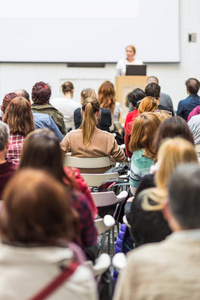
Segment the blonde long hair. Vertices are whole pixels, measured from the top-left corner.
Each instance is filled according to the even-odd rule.
[[[97,124],[97,119],[95,115],[96,113],[100,111],[100,104],[96,97],[89,97],[83,100],[82,111],[84,112],[83,117],[83,119],[80,129],[82,129],[83,139],[83,144],[85,147],[90,144],[92,136],[94,132],[95,128]]]
[[[159,166],[158,170],[155,174],[155,178],[156,188],[153,188],[145,190],[143,196],[143,202],[142,207],[146,210],[160,210],[162,207],[163,199],[167,197],[167,187],[168,181],[171,175],[175,169],[179,164],[186,163],[198,163],[197,154],[193,145],[188,141],[182,138],[179,137],[175,138],[171,138],[164,140],[159,149],[158,154],[158,158]],[[152,206],[149,202],[148,198],[156,202],[157,204]]]

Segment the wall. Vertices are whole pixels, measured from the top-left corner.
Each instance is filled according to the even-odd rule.
[[[1,102],[5,94],[20,88],[24,88],[30,93],[34,83],[38,81],[44,81],[49,83],[52,88],[52,97],[56,97],[61,95],[60,87],[62,82],[66,80],[69,80],[73,82],[75,87],[75,93],[74,97],[77,102],[79,99],[80,91],[84,88],[90,87],[93,88],[97,91],[100,84],[105,80],[109,80],[115,83],[115,65],[111,64],[107,64],[104,68],[67,68],[67,64],[30,64],[26,63],[22,64],[12,63],[0,63],[0,100]],[[177,64],[148,64],[148,75],[154,75],[159,78],[162,91],[170,94],[173,100],[175,109],[179,100],[186,97],[185,85],[184,84],[185,80],[190,77],[195,77],[199,79],[200,59],[200,4],[200,0],[180,0],[180,52],[181,62]],[[197,33],[197,43],[188,43],[188,33]]]

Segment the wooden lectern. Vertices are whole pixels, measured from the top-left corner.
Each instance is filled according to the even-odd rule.
[[[117,102],[120,102],[122,108],[122,112],[120,118],[120,122],[123,123],[125,122],[125,119],[128,112],[128,108],[126,106],[126,100],[127,94],[131,92],[135,89],[138,88],[145,89],[145,85],[147,78],[147,76],[116,76],[115,87],[116,85],[116,98]]]

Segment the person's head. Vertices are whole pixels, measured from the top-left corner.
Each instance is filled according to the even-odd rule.
[[[146,82],[146,86],[151,83],[155,83],[159,85],[159,81],[157,77],[155,76],[148,76]]]
[[[1,107],[2,112],[5,113],[5,111],[8,105],[14,98],[18,97],[18,94],[16,93],[8,93],[10,94],[6,94],[3,99],[3,101]]]
[[[171,118],[169,117],[173,117],[172,116],[171,112],[164,110],[158,110],[154,111],[154,112],[160,120],[162,122],[166,119]]]
[[[9,104],[6,109],[5,113],[3,117],[3,121],[9,125],[10,131],[13,134],[19,134],[23,136],[25,136],[29,133],[35,129],[34,120],[33,122],[33,117],[30,104],[25,98],[21,97],[15,97]]]
[[[171,138],[164,140],[159,149],[158,152],[157,158],[159,163],[159,167],[156,173],[155,174],[155,178],[156,186],[161,189],[166,189],[168,181],[172,173],[178,165],[185,163],[198,163],[198,161],[197,154],[193,145],[188,141],[182,138],[178,137],[174,138]]]
[[[136,88],[136,89],[132,91],[132,92],[127,95],[127,100],[128,98],[129,103],[131,103],[134,108],[137,108],[137,105],[138,101],[142,100],[145,96],[145,94],[143,90],[139,88]]]
[[[83,139],[83,144],[85,147],[90,144],[93,133],[98,122],[97,119],[98,116],[100,111],[100,104],[97,98],[95,97],[89,97],[84,100],[82,106],[83,119],[80,129],[82,129]]]
[[[128,45],[128,47],[127,45],[125,49],[126,51],[126,56],[128,60],[134,59],[132,58],[135,56],[136,52],[136,48],[132,45]]]
[[[159,85],[153,82],[151,83],[150,83],[146,86],[145,90],[145,94],[148,96],[155,97],[153,98],[159,99],[160,97],[160,91],[161,89]]]
[[[101,107],[109,109],[111,111],[111,115],[113,113],[115,105],[116,100],[115,97],[115,91],[113,83],[109,81],[104,81],[99,88],[98,93],[98,98]]]
[[[152,97],[148,96],[144,98],[143,98],[140,104],[139,103],[138,112],[141,114],[145,112],[154,112],[157,108],[158,110],[158,102]]]
[[[183,138],[189,141],[193,144],[194,144],[194,139],[192,134],[188,126],[186,121],[182,118],[177,116],[175,117],[169,118],[163,121],[159,127],[155,135],[155,137],[153,143],[154,148],[157,153],[158,150],[162,140],[166,138],[182,137]]]
[[[19,89],[14,92],[15,94],[16,92],[17,96],[20,96],[24,98],[28,101],[30,102],[30,96],[28,92],[26,90],[22,89]]]
[[[64,179],[68,179],[67,180],[68,185],[72,185],[72,179],[68,178],[63,169],[63,161],[62,152],[59,144],[59,140],[51,130],[47,129],[37,129],[30,133],[26,138],[22,151],[19,169],[27,168],[28,167],[36,169],[44,169],[50,172],[58,180],[62,183]]]
[[[47,83],[41,82],[36,82],[32,89],[32,101],[36,104],[40,105],[48,103],[51,95],[51,88]]]
[[[62,91],[64,95],[69,94],[70,94],[72,99],[74,91],[74,86],[71,82],[67,81],[63,83],[61,87],[62,87]]]
[[[144,149],[145,153],[145,156],[150,157],[148,158],[156,159],[156,154],[153,149],[152,144],[152,140],[153,142],[154,135],[157,129],[160,124],[160,120],[158,118],[154,113],[150,112],[147,113],[147,112],[140,115],[134,120],[131,135],[129,146],[129,150],[132,152],[139,150]]]
[[[4,204],[0,218],[0,227],[2,239],[11,242],[18,242],[35,245],[56,245],[59,239],[64,239],[70,241],[75,239],[78,231],[77,226],[77,216],[71,207],[68,194],[67,189],[49,174],[39,170],[27,169],[16,172],[18,173],[10,180],[3,193]]]
[[[6,147],[8,147],[9,133],[10,133],[9,126],[5,123],[1,121],[0,122],[0,152],[5,150]]]
[[[200,82],[195,78],[189,78],[185,83],[187,90],[189,94],[197,94],[199,90],[200,86]]]
[[[168,187],[169,201],[168,205],[164,209],[164,214],[169,224],[173,231],[179,230],[183,230],[200,229],[200,183],[200,167],[196,164],[187,164],[181,165],[174,171],[169,181]]]
[[[95,90],[94,90],[90,88],[86,88],[88,89],[83,89],[81,92],[81,105],[83,105],[84,100],[87,98],[92,97],[96,97],[96,95]]]

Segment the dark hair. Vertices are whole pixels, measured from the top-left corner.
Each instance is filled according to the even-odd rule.
[[[186,86],[188,91],[189,91],[190,94],[197,94],[200,87],[200,82],[195,78],[189,78],[185,83]]]
[[[18,94],[14,93],[9,93],[5,95],[3,99],[2,105],[1,109],[2,108],[3,113],[5,113],[5,111],[8,105],[14,98],[18,97]]]
[[[155,135],[153,143],[153,147],[155,150],[157,152],[161,143],[163,139],[168,138],[181,137],[189,141],[193,144],[194,144],[194,139],[192,134],[190,130],[186,121],[182,118],[178,116],[174,117],[172,117],[164,120],[160,125]]]
[[[68,93],[68,92],[73,93],[74,87],[74,86],[71,82],[67,81],[63,83],[61,87],[62,87],[62,90],[63,94]]]
[[[161,89],[159,85],[153,82],[151,83],[150,83],[146,86],[145,90],[145,94],[148,96],[150,96],[158,99],[160,95],[160,91]]]
[[[21,97],[15,97],[9,104],[6,109],[5,113],[3,117],[3,122],[7,123],[9,125],[10,131],[13,134],[19,134],[23,136],[25,136],[29,133],[35,129],[34,120],[33,122],[33,117],[30,104],[25,98]]]
[[[170,178],[168,186],[169,194],[169,205],[171,213],[183,229],[195,229],[200,228],[200,170],[199,166],[195,164],[186,164],[178,167]]]
[[[47,83],[41,82],[36,82],[32,89],[32,101],[36,104],[40,105],[48,103],[49,100],[51,95],[51,88]]]
[[[134,107],[137,107],[137,103],[138,101],[143,99],[145,96],[145,94],[143,90],[139,88],[137,88],[127,95],[127,98],[130,103],[132,103],[133,108]]]
[[[19,96],[23,97],[24,98],[28,101],[30,101],[30,96],[28,92],[26,90],[22,89],[19,89],[14,92]]]
[[[30,167],[31,168],[40,169],[44,169],[48,171],[58,180],[62,183],[64,183],[71,187],[75,187],[75,184],[73,180],[73,175],[70,179],[64,171],[63,166],[63,162],[62,151],[60,147],[59,140],[51,130],[47,129],[37,129],[28,135],[24,143],[20,162],[19,169]]]
[[[18,171],[16,175],[9,182],[3,194],[4,206],[0,218],[1,232],[4,238],[12,242],[19,242],[31,244],[38,244],[56,245],[59,238],[63,238],[71,241],[75,239],[78,233],[77,220],[77,216],[71,207],[68,194],[67,189],[51,176],[43,171],[28,169],[26,170]]]

